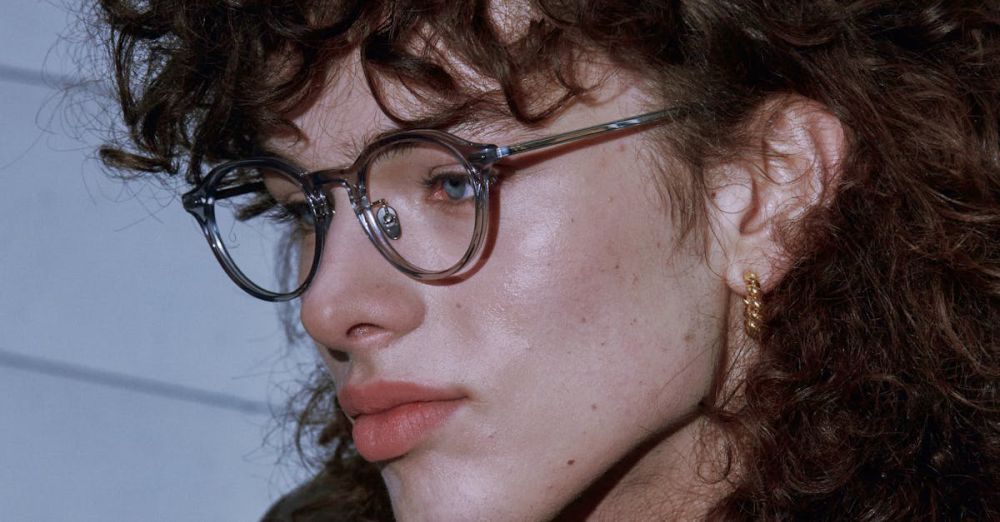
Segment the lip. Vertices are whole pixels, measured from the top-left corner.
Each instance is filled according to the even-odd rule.
[[[432,431],[445,422],[464,402],[465,396],[460,389],[436,388],[408,382],[397,382],[381,381],[363,385],[348,385],[338,392],[338,400],[345,413],[353,420],[352,434],[356,448],[363,458],[372,462],[392,459],[408,453],[426,439]]]

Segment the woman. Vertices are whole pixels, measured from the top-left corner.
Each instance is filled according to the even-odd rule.
[[[1000,40],[1000,5],[929,2],[397,2],[317,0],[312,2],[104,1],[121,104],[131,140],[102,150],[110,166],[186,177],[193,187],[184,197],[227,272],[251,295],[276,302],[298,298],[301,322],[329,372],[317,380],[299,427],[318,426],[325,464],[314,480],[274,507],[273,520],[461,520],[1000,519],[998,384],[1000,323]]]

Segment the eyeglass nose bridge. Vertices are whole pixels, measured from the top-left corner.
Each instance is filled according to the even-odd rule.
[[[329,169],[312,172],[303,176],[303,181],[309,195],[317,203],[313,210],[324,219],[332,218],[335,214],[335,205],[332,195],[332,189],[339,187],[345,190],[349,201],[356,213],[360,214],[366,206],[364,199],[363,192],[356,181],[350,178],[357,178],[351,171],[343,169]]]
[[[309,197],[310,204],[323,225],[324,233],[335,213],[335,201],[332,195],[332,188],[343,188],[363,230],[379,251],[386,255],[386,238],[394,240],[400,237],[400,224],[395,210],[384,200],[370,201],[361,177],[351,169],[329,169],[308,173],[302,177],[304,186]]]
[[[403,273],[418,280],[429,281],[442,278],[452,274],[454,270],[444,274],[426,274],[412,266],[395,251],[392,242],[400,238],[405,226],[391,202],[384,199],[371,201],[367,191],[366,178],[362,169],[357,166],[345,169],[331,169],[312,172],[302,176],[303,184],[307,192],[322,200],[321,207],[328,209],[328,215],[321,217],[324,238],[334,213],[334,201],[331,190],[323,190],[328,186],[344,188],[350,203],[365,234],[378,251],[390,264]],[[325,248],[325,242],[320,242],[320,249]]]

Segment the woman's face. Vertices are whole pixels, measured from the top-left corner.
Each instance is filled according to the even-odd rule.
[[[729,292],[697,232],[683,242],[658,189],[662,176],[684,176],[686,172],[658,154],[641,131],[562,148],[505,166],[509,174],[500,182],[493,244],[475,271],[454,284],[424,284],[409,278],[384,261],[349,211],[341,211],[332,221],[321,266],[302,302],[301,318],[335,380],[342,405],[354,418],[355,442],[363,457],[379,463],[397,515],[401,520],[526,520],[552,517],[623,458],[636,458],[633,470],[662,488],[661,478],[692,474],[697,405],[711,390],[727,321]],[[395,125],[379,109],[356,65],[350,65],[296,121],[308,138],[298,142],[275,140],[284,153],[309,169],[349,165],[360,142]],[[509,123],[478,131],[452,129],[455,134],[473,141],[505,144],[631,116],[659,108],[643,104],[643,94],[611,79],[593,104],[576,104],[541,129],[529,130]],[[350,209],[342,189],[334,189],[338,209]]]

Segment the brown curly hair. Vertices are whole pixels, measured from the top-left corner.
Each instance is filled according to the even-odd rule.
[[[476,108],[488,107],[528,125],[546,120],[593,87],[579,78],[577,63],[593,52],[646,78],[662,99],[691,108],[689,117],[660,138],[693,172],[689,179],[665,185],[689,225],[699,219],[707,168],[739,153],[754,113],[772,98],[794,94],[819,102],[842,122],[849,142],[833,203],[802,218],[784,239],[793,265],[767,294],[764,336],[741,389],[742,400],[705,404],[705,410],[724,432],[734,464],[727,479],[733,486],[708,514],[711,520],[1000,520],[1000,25],[999,2],[832,0],[741,1],[655,0],[534,0],[529,18],[512,34],[497,27],[489,1],[377,0],[101,0],[101,22],[106,28],[128,140],[102,148],[103,159],[115,168],[198,179],[206,164],[260,152],[268,132],[292,126],[287,118],[320,90],[346,55],[359,49],[366,78],[377,96],[386,81],[407,86],[425,110],[419,117],[404,119],[383,99],[382,108],[403,127],[445,126]],[[324,465],[314,480],[272,509],[273,520],[378,520],[392,517],[377,471],[354,452],[328,378],[318,377],[300,419],[300,433],[318,435]],[[487,92],[456,75],[434,50],[443,48],[499,87]],[[541,101],[531,94],[554,93]]]

